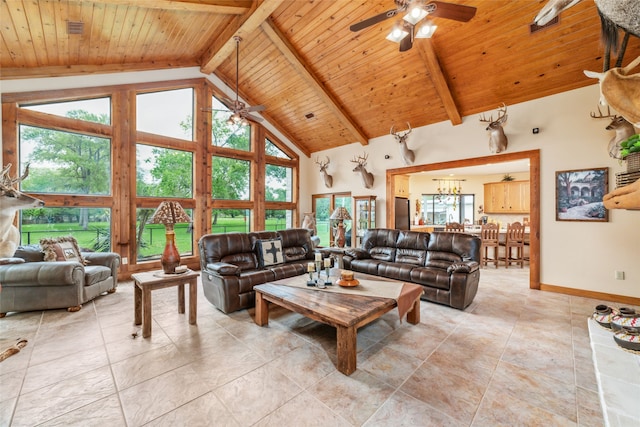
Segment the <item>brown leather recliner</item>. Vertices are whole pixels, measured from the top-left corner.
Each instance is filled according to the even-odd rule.
[[[314,260],[314,248],[309,230],[305,228],[296,228],[277,231],[265,231],[245,233],[237,233],[211,234],[203,236],[199,239],[198,245],[200,256],[202,283],[205,296],[216,308],[226,313],[255,306],[255,297],[254,286],[272,281],[303,274],[307,271],[307,263]],[[258,241],[281,238],[283,262],[266,266],[261,263]]]
[[[463,233],[441,232],[428,233],[387,229],[370,229],[364,234],[361,248],[347,250],[344,260],[345,267],[355,271],[420,284],[425,289],[422,299],[451,306],[460,309],[466,308],[473,300],[477,292],[480,273],[479,267],[481,240],[476,236]]]

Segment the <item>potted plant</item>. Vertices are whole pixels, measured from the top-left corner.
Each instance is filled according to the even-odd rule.
[[[634,172],[640,170],[640,134],[635,134],[620,143],[621,150],[620,153],[623,160],[627,161],[627,172]]]

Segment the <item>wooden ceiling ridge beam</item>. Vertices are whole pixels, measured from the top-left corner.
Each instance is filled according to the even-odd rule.
[[[216,39],[203,56],[201,63],[201,72],[205,74],[210,74],[214,72],[218,66],[234,52],[236,47],[235,36],[246,38],[260,26],[285,0],[264,0],[259,5],[245,14],[234,18],[234,19]]]
[[[451,91],[444,76],[443,71],[432,43],[430,39],[425,39],[420,43],[416,43],[419,52],[429,72],[429,75],[444,106],[446,112],[453,125],[458,125],[462,123],[462,118],[453,98]]]
[[[340,104],[338,100],[330,93],[326,90],[324,86],[311,70],[304,60],[298,54],[290,43],[282,33],[275,25],[270,18],[263,23],[261,27],[270,40],[274,43],[303,79],[323,101],[336,116],[339,120],[353,135],[362,145],[368,145],[368,138],[354,120]]]
[[[88,0],[95,3],[109,4],[117,6],[127,6],[151,9],[171,10],[176,11],[203,12],[220,14],[235,15],[241,15],[245,13],[250,9],[252,2],[249,0],[221,0],[212,2],[204,3],[200,0]]]

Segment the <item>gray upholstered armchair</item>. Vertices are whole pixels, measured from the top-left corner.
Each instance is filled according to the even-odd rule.
[[[106,292],[113,293],[117,286],[117,275],[121,257],[115,253],[82,252],[87,265],[73,261],[44,262],[44,255],[38,245],[20,246],[12,258],[0,259],[0,318],[5,316],[7,312],[17,312],[65,308],[69,311],[79,311],[83,304]]]

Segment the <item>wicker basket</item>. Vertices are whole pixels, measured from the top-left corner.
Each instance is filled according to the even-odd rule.
[[[618,188],[631,184],[640,179],[640,170],[635,172],[624,172],[616,173],[616,188]]]
[[[627,161],[627,172],[635,172],[640,171],[640,152],[629,153],[625,158],[626,163]]]

